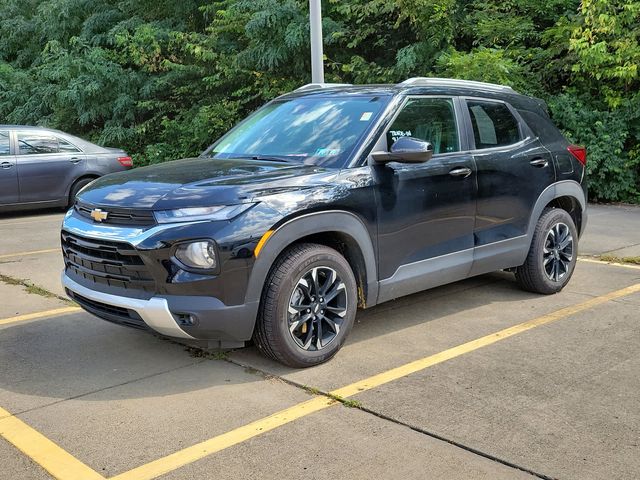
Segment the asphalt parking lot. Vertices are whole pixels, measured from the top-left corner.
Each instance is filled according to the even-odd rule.
[[[62,262],[58,247],[61,212],[0,215],[0,478],[10,480],[47,478],[72,479],[311,478],[510,479],[543,478],[580,479],[640,479],[640,265],[616,265],[598,260],[596,256],[640,257],[640,207],[592,206],[574,278],[561,294],[546,297],[519,291],[510,274],[498,272],[406,297],[359,313],[352,333],[341,353],[326,365],[294,371],[261,357],[252,346],[226,354],[205,354],[164,339],[97,320],[65,301],[59,281]]]

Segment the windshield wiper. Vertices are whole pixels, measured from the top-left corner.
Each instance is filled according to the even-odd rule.
[[[231,158],[241,159],[245,159],[261,161],[271,161],[275,162],[294,163],[290,158],[284,156],[262,155],[235,155]]]

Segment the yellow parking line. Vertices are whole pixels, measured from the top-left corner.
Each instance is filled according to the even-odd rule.
[[[4,325],[19,322],[49,317],[66,313],[71,313],[76,312],[82,309],[78,307],[62,307],[64,308],[53,309],[45,311],[38,312],[0,319],[0,325]]]
[[[325,397],[317,397],[313,399],[283,410],[273,415],[215,437],[162,458],[115,476],[110,480],[150,480],[207,456],[313,413],[329,407],[336,403]],[[444,351],[387,371],[330,392],[331,395],[345,398],[390,382],[459,356],[492,344],[526,331],[561,319],[592,308],[618,298],[640,291],[640,284],[636,284],[551,313],[460,345]]]
[[[160,459],[149,463],[111,478],[111,480],[132,480],[151,479],[172,471],[214,453],[235,445],[315,412],[322,410],[338,402],[326,397],[322,396],[301,403],[272,415],[192,446]]]
[[[608,265],[627,268],[634,269],[640,269],[640,265],[628,264],[613,262],[606,261],[590,258],[581,258],[577,259],[582,262],[592,263],[599,264]]]
[[[71,480],[104,480],[104,477],[64,450],[31,427],[19,419],[0,407],[0,435],[41,466],[56,479]]]
[[[59,248],[54,248],[52,249],[47,249],[32,251],[12,253],[8,254],[4,254],[0,255],[0,259],[19,257],[46,253],[49,253],[58,252],[62,250]]]

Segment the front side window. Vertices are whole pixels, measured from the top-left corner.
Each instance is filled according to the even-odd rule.
[[[0,130],[0,156],[6,156],[10,155],[11,151],[10,150],[10,132],[5,130]]]
[[[387,144],[389,148],[399,137],[408,136],[431,142],[434,149],[434,154],[447,153],[459,151],[459,141],[453,100],[446,98],[411,98],[405,105],[387,132]]]
[[[502,103],[483,101],[473,101],[467,100],[467,104],[474,134],[476,149],[490,148],[509,145],[516,143],[521,140],[521,136],[517,121],[507,106]]]
[[[273,101],[260,109],[224,136],[206,151],[202,155],[219,159],[250,158],[270,160],[274,159],[330,167],[343,167],[358,145],[360,141],[372,127],[388,102],[388,98],[381,96],[358,96],[340,95],[331,97],[313,96]]]
[[[38,134],[24,133],[19,133],[18,136],[19,155],[42,154],[47,154],[58,153],[58,139],[54,136]]]

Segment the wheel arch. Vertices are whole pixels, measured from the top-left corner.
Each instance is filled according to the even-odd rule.
[[[335,249],[344,255],[352,268],[358,284],[359,306],[372,306],[377,302],[378,289],[376,259],[372,239],[363,221],[353,213],[335,210],[305,214],[291,219],[275,229],[265,242],[256,259],[250,275],[245,302],[259,304],[265,283],[273,265],[282,252],[293,244],[304,242],[318,243]]]
[[[67,191],[66,196],[69,197],[75,185],[79,182],[83,180],[88,179],[94,180],[100,177],[101,175],[94,173],[90,173],[84,172],[82,175],[74,179],[70,184]],[[72,200],[70,197],[69,199],[70,203]]]
[[[531,215],[528,227],[527,235],[531,241],[536,224],[545,209],[551,207],[560,208],[567,211],[573,219],[580,236],[586,225],[587,214],[586,209],[587,208],[585,194],[580,184],[572,180],[566,180],[552,184],[543,191],[537,200]]]

